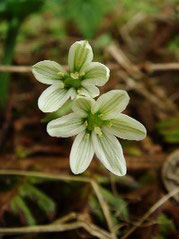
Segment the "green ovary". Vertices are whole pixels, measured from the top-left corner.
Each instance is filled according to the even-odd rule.
[[[74,79],[70,77],[67,77],[64,81],[65,86],[68,87],[75,87],[73,88],[77,89],[81,87],[81,80],[79,79]]]
[[[99,113],[94,113],[96,114],[89,113],[88,117],[85,122],[87,130],[89,131],[93,131],[95,127],[97,127],[101,128],[101,126],[105,124],[105,120],[104,122],[99,116]]]
[[[83,72],[79,74],[78,72],[70,73],[67,75],[66,75],[62,72],[58,72],[58,74],[60,78],[60,80],[62,80],[64,84],[65,87],[68,88],[72,87],[76,89],[76,90],[80,88],[81,88],[82,84],[81,86],[81,81],[85,79],[85,73]]]

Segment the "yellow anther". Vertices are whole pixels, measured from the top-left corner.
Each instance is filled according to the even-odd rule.
[[[86,120],[84,123],[85,128],[86,127],[88,126],[88,122]]]
[[[77,66],[80,67],[82,63],[80,60],[77,62]]]
[[[108,125],[109,128],[111,128],[113,124],[111,123],[113,122],[109,122]]]
[[[102,119],[104,115],[105,114],[99,114],[98,117]]]
[[[103,133],[102,132],[101,128],[99,127],[94,127],[94,132],[100,137],[101,137]]]
[[[91,134],[87,133],[86,132],[85,139],[88,139],[90,135]]]
[[[84,76],[85,74],[85,72],[81,72],[80,75],[80,76]]]
[[[65,84],[62,82],[61,81],[60,86],[62,89],[65,87]]]
[[[61,77],[64,77],[65,73],[63,72],[58,72],[57,75]]]
[[[78,89],[77,92],[78,94],[82,94],[82,91]]]
[[[77,72],[73,73],[70,73],[70,76],[74,79],[78,79],[79,75],[79,73]]]

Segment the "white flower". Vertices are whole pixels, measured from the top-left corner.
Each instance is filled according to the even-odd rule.
[[[74,101],[72,108],[73,112],[68,115],[52,121],[48,123],[47,128],[48,135],[59,137],[67,137],[77,135],[73,144],[70,155],[70,163],[71,169],[74,174],[78,174],[84,172],[88,167],[95,153],[104,166],[110,171],[118,176],[122,176],[126,174],[126,163],[124,157],[122,148],[119,142],[115,136],[125,139],[132,140],[143,140],[146,136],[146,129],[141,123],[126,115],[121,113],[126,107],[129,101],[129,97],[126,91],[118,90],[113,90],[100,96],[96,101],[93,99],[85,97],[80,97]]]
[[[99,89],[95,86],[102,86],[108,81],[109,77],[109,69],[104,65],[100,63],[96,62],[92,62],[93,58],[93,52],[91,47],[87,41],[76,41],[70,48],[68,58],[69,72],[65,71],[61,65],[53,61],[45,60],[38,63],[34,65],[32,71],[34,75],[38,81],[45,84],[50,85],[41,95],[39,98],[38,103],[39,108],[44,112],[52,112],[57,110],[69,99],[75,99],[77,95],[82,95],[94,98],[99,95]]]

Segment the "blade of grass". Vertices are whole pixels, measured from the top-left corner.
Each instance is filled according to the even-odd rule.
[[[12,62],[13,54],[15,46],[16,40],[19,30],[21,23],[19,19],[17,18],[12,18],[9,23],[9,25],[6,40],[4,48],[4,52],[2,58],[2,65],[10,65]],[[0,75],[0,86],[1,84],[0,91],[0,106],[2,109],[4,108],[8,97],[9,83],[9,73],[7,72],[1,72]]]

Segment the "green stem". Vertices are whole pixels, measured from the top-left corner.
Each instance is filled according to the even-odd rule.
[[[60,109],[55,112],[48,114],[40,121],[43,122],[49,122],[51,120],[61,117],[65,115],[71,111],[72,103],[74,101],[70,100],[66,102]]]
[[[19,31],[20,25],[20,20],[16,18],[12,18],[9,23],[7,35],[5,44],[4,48],[4,52],[2,58],[1,64],[4,65],[10,65],[12,62],[13,54],[15,46],[17,36]],[[5,72],[1,72],[0,75],[0,86],[1,84],[0,91],[0,107],[3,108],[4,108],[5,105],[7,100],[8,95],[9,83],[9,73]]]

